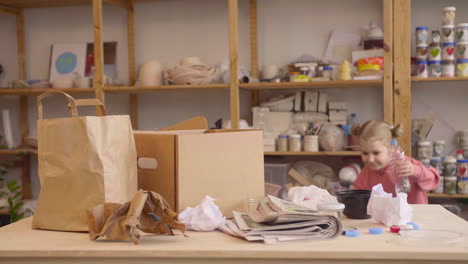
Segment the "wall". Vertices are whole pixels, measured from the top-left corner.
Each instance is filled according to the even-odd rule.
[[[299,56],[306,53],[319,57],[324,53],[331,31],[337,27],[357,31],[366,26],[371,19],[382,25],[382,1],[368,0],[289,1],[279,0],[259,0],[258,6],[259,12],[258,22],[259,30],[259,62],[260,68],[265,64],[285,65]],[[227,1],[212,0],[196,1],[173,0],[142,3],[136,5],[136,60],[137,66],[148,60],[157,59],[169,67],[174,66],[182,57],[198,55],[208,64],[216,64],[228,60],[228,12]],[[93,41],[91,6],[87,6],[57,8],[29,9],[25,11],[27,67],[29,79],[48,79],[50,48],[52,43]],[[204,114],[212,125],[218,118],[229,119],[229,97],[227,91],[198,92],[179,91],[142,94],[138,96],[139,129],[153,129],[167,126],[195,115]],[[360,120],[383,119],[382,89],[370,88],[353,88],[351,89],[326,89],[331,99],[348,101],[350,111],[358,113]],[[125,84],[128,80],[127,63],[126,14],[118,7],[104,6],[104,41],[118,41],[118,76]],[[17,75],[16,63],[15,20],[6,15],[0,15],[2,42],[0,42],[0,61],[9,70],[2,80],[2,85],[8,80],[15,79]],[[248,1],[244,0],[239,3],[239,60],[241,65],[249,67]],[[106,102],[109,114],[128,114],[128,97],[124,95],[107,95]],[[48,117],[58,117],[67,115],[63,103],[56,99],[50,99],[45,112]],[[250,120],[250,92],[241,91],[241,118]],[[18,120],[17,97],[0,97],[0,108],[6,106],[13,109],[13,118]],[[30,97],[30,134],[35,135],[35,122],[37,115],[35,97]],[[279,92],[262,92],[260,96],[265,97]],[[36,197],[38,190],[37,179],[34,183],[34,192]],[[82,114],[91,114],[93,109],[85,109]],[[19,124],[15,122],[16,131],[19,131]]]

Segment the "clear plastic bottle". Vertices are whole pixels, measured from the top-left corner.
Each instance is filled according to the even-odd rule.
[[[395,187],[397,193],[401,192],[408,193],[411,189],[411,185],[409,180],[408,177],[399,177],[398,172],[398,168],[401,163],[405,160],[405,157],[404,152],[398,144],[397,140],[392,138],[391,142],[392,148],[392,156],[391,165],[393,169],[393,171],[398,180]]]

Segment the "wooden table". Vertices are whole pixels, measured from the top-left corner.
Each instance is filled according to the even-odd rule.
[[[166,236],[144,236],[138,246],[130,242],[90,241],[87,233],[62,232],[35,230],[31,230],[31,219],[26,219],[0,229],[0,262],[11,263],[154,263],[238,263],[249,264],[270,263],[356,263],[457,263],[468,263],[468,222],[454,215],[439,205],[415,205],[414,221],[423,229],[442,229],[462,232],[466,236],[462,241],[451,244],[444,244],[440,242],[420,243],[409,242],[397,234],[386,232],[381,235],[372,235],[367,232],[369,227],[386,227],[371,220],[345,220],[344,225],[357,227],[362,236],[353,238],[342,236],[334,240],[318,241],[289,242],[271,245],[252,243],[218,232],[188,232],[189,238],[178,235],[174,237]]]

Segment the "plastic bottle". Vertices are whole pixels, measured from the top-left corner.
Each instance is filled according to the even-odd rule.
[[[405,156],[403,151],[399,145],[398,147],[398,143],[396,139],[392,139],[390,143],[391,143],[392,147],[392,155],[391,166],[393,167],[393,171],[398,180],[398,181],[395,187],[397,193],[401,192],[408,193],[411,189],[411,185],[409,180],[408,177],[399,177],[398,172],[398,168],[401,163],[405,160]]]
[[[358,123],[357,116],[357,114],[356,113],[352,113],[348,116],[347,123],[347,127],[348,129],[346,130],[348,143],[348,146],[352,146],[357,145],[358,142],[355,142],[358,140],[354,140],[351,130],[352,126]]]
[[[463,160],[464,159],[463,150],[457,150],[457,152],[456,159],[459,160]]]

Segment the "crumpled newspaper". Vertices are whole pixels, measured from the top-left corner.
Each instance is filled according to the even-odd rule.
[[[383,188],[382,183],[377,185],[373,186],[370,199],[369,200],[367,208],[367,214],[372,216],[376,220],[382,223],[387,226],[398,225],[403,225],[411,221],[413,216],[413,209],[407,201],[407,194],[401,192],[397,193],[397,197],[392,197],[392,193],[386,193]]]
[[[216,200],[209,196],[205,196],[199,205],[194,208],[188,207],[179,214],[178,220],[186,225],[187,230],[204,231],[212,231],[225,224],[225,218],[217,205],[213,202]]]
[[[302,187],[294,187],[289,190],[288,194],[289,200],[295,203],[306,207],[314,210],[318,210],[318,205],[323,204],[338,203],[336,197],[332,195],[326,190],[313,185]]]
[[[179,229],[185,236],[185,225],[177,220],[177,213],[171,210],[170,206],[162,196],[155,192],[139,190],[131,201],[124,204],[110,203],[105,203],[88,210],[88,217],[89,235],[91,240],[95,240],[100,237],[104,237],[114,240],[130,240],[137,245],[140,238],[140,230],[146,233],[163,234],[174,235],[172,229]]]

